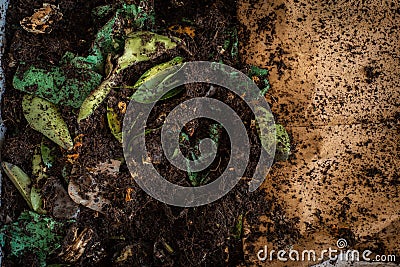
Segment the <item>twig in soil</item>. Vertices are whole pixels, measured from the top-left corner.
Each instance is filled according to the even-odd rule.
[[[181,48],[192,57],[193,57],[193,53],[183,44],[181,44],[177,47]]]

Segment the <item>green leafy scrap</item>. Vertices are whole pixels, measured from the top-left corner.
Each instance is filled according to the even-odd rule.
[[[4,171],[9,178],[15,186],[25,200],[30,208],[39,213],[44,214],[47,212],[42,209],[43,205],[43,202],[40,190],[32,181],[30,177],[19,167],[10,163],[2,162],[2,167]],[[35,156],[33,159],[35,160]]]
[[[274,121],[273,114],[265,108],[261,107],[256,107],[255,110],[257,115],[258,123],[258,135],[260,139],[262,146],[269,155],[274,157],[275,161],[283,161],[287,160],[290,154],[291,145],[289,136],[285,128],[280,124],[275,124]],[[275,144],[275,150],[273,149]]]
[[[118,115],[116,111],[112,108],[111,107],[107,107],[107,119],[110,130],[114,137],[121,143],[122,143],[122,124],[118,117]]]
[[[72,60],[76,66],[90,66],[92,70],[103,73],[105,60],[108,54],[116,55],[122,51],[124,45],[125,35],[124,28],[130,28],[134,30],[141,30],[147,28],[154,23],[154,15],[152,9],[148,8],[143,8],[144,4],[140,3],[139,6],[132,4],[123,4],[122,7],[117,9],[113,17],[107,21],[107,22],[96,34],[95,39],[87,57],[75,56]],[[93,14],[96,16],[104,16],[113,10],[111,6],[101,6],[93,10]]]
[[[125,42],[125,50],[123,55],[118,60],[117,66],[111,73],[107,79],[105,80],[93,91],[89,95],[83,102],[80,108],[78,118],[78,122],[89,117],[101,104],[113,88],[117,85],[117,81],[119,80],[121,71],[139,62],[153,59],[164,53],[169,49],[175,48],[177,45],[171,38],[156,34],[156,33],[140,31],[129,34]]]
[[[38,145],[34,151],[34,153],[32,159],[32,177],[33,181],[37,184],[38,183],[42,180],[47,178],[47,176],[45,172],[46,168],[44,163],[42,159],[42,151],[43,151],[41,146],[39,147]]]
[[[24,115],[30,126],[35,130],[40,132],[54,142],[65,149],[70,150],[73,146],[73,142],[66,124],[62,117],[60,112],[56,106],[48,101],[44,99],[27,94],[23,97],[22,106]]]
[[[169,61],[155,66],[145,72],[134,85],[132,89],[136,90],[134,94],[129,98],[141,103],[152,103],[158,100],[158,99],[163,100],[170,98],[181,92],[183,89],[183,87],[177,87],[171,90],[163,96],[162,93],[164,90],[163,86],[167,85],[169,79],[181,68],[172,68],[172,67],[182,63],[184,59],[181,57],[176,57]],[[165,71],[169,69],[171,67],[170,71]],[[177,81],[175,78],[173,81]]]
[[[45,214],[47,212],[43,208],[43,201],[42,192],[39,184],[42,184],[41,181],[48,178],[45,165],[42,159],[42,154],[43,150],[42,147],[44,138],[43,137],[41,146],[36,147],[33,155],[32,162],[32,186],[30,194],[30,199],[32,206],[33,210],[41,214]]]
[[[248,73],[248,76],[253,79],[260,88],[261,92],[261,93],[264,97],[270,88],[270,84],[268,79],[268,75],[269,73],[267,69],[263,69],[256,66],[251,66],[251,67]]]
[[[3,169],[6,174],[10,179],[23,197],[26,201],[29,207],[33,209],[30,197],[31,189],[31,184],[32,184],[31,180],[25,172],[17,166],[10,163],[4,162],[1,163]]]
[[[257,130],[261,143],[262,146],[269,155],[273,156],[274,151],[274,147],[276,140],[276,133],[274,123],[274,118],[272,113],[263,107],[257,106],[255,110],[257,117],[258,128]]]
[[[113,10],[113,6],[111,5],[103,5],[95,7],[92,11],[92,17],[96,19],[103,19],[107,16],[110,15]]]
[[[237,222],[234,228],[233,234],[234,238],[239,239],[241,238],[243,230],[243,214],[240,214],[237,219]]]
[[[226,31],[227,35],[228,33],[229,38],[224,41],[223,47],[224,51],[228,51],[233,59],[236,59],[239,53],[239,48],[238,50],[239,44],[237,29],[234,27]]]
[[[171,60],[167,62],[163,63],[162,63],[151,68],[144,73],[135,84],[132,89],[137,89],[143,84],[151,80],[154,80],[154,77],[167,69],[179,64],[183,63],[183,58],[181,57],[176,57]],[[166,76],[164,75],[156,81],[158,82],[154,84],[157,85],[160,81],[164,80]]]
[[[278,161],[284,161],[288,159],[291,151],[290,137],[283,125],[279,124],[275,124],[276,130],[276,145],[275,160]]]
[[[190,163],[190,159],[187,159],[187,170],[189,178],[190,183],[191,182],[192,186],[198,186],[206,184],[208,180],[209,171],[205,170],[204,170],[200,172],[195,172],[191,171],[189,161]],[[215,143],[217,148],[219,143],[220,137],[220,131],[223,125],[219,124],[212,124],[209,128],[209,138]],[[189,137],[186,133],[182,132],[181,133],[181,140],[184,141],[190,141]],[[192,160],[197,160],[198,158],[196,154],[192,151],[191,150],[190,155],[190,156]],[[196,143],[195,150],[199,150],[198,145],[199,147],[200,141],[201,140],[196,140]],[[202,155],[203,157],[207,157],[209,155]]]
[[[55,147],[52,147],[49,140],[43,136],[40,148],[41,152],[41,158],[43,162],[43,163],[47,168],[51,168],[53,165],[55,161]]]
[[[43,98],[57,105],[64,105],[79,108],[90,92],[100,84],[102,77],[100,74],[87,69],[79,69],[55,66],[47,63],[39,63],[40,67],[33,64],[27,69],[23,65],[18,68],[13,79],[13,85],[15,89]]]
[[[41,189],[35,186],[32,186],[30,194],[30,200],[32,205],[32,209],[36,212],[40,214],[45,214],[48,213],[44,210],[43,209],[43,199]]]
[[[143,61],[147,61],[155,58],[166,52],[167,50],[174,49],[181,40],[177,38],[171,38],[151,32],[147,31],[137,31],[139,32],[134,32],[127,35],[127,39],[125,41],[124,53],[118,60],[116,71],[118,73],[125,69],[138,63]]]
[[[119,77],[114,71],[110,76],[101,83],[95,90],[91,92],[87,98],[85,99],[80,108],[78,116],[78,123],[82,120],[88,118],[101,104],[106,98],[112,89],[113,87],[117,85],[117,81]]]
[[[145,0],[140,0],[140,1],[138,5],[138,13],[135,19],[135,25],[140,29],[150,30],[154,30],[155,24],[155,17],[154,6],[152,2],[153,1]]]
[[[61,235],[61,231],[63,224],[56,221],[51,218],[30,211],[21,213],[17,221],[9,225],[5,225],[0,231],[0,244],[3,248],[7,243],[10,247],[10,252],[12,256],[19,257],[23,256],[26,253],[34,253],[38,258],[41,266],[46,266],[46,258],[61,246],[63,235]]]

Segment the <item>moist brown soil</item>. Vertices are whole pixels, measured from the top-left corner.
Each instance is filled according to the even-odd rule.
[[[72,266],[236,266],[244,263],[242,241],[235,231],[239,216],[243,215],[249,224],[256,223],[260,214],[277,214],[273,238],[284,240],[288,237],[298,239],[298,233],[292,226],[284,225],[279,218],[279,208],[265,202],[262,191],[248,194],[246,181],[242,181],[229,193],[221,199],[208,205],[195,208],[178,208],[164,204],[150,197],[136,185],[130,175],[126,164],[122,164],[118,177],[98,175],[97,180],[105,182],[100,187],[104,197],[112,202],[102,214],[82,206],[76,221],[66,227],[91,228],[94,233],[82,257]],[[181,24],[184,18],[195,30],[195,38],[182,34],[178,34],[185,42],[186,46],[150,62],[137,65],[126,71],[121,82],[121,88],[112,91],[102,105],[91,117],[80,124],[76,122],[77,110],[67,107],[59,107],[73,138],[83,134],[82,145],[71,153],[57,148],[57,162],[49,171],[50,178],[45,184],[44,196],[47,210],[52,211],[52,183],[61,183],[66,189],[69,181],[81,182],[87,169],[110,159],[123,159],[122,145],[111,135],[105,116],[107,104],[113,106],[133,93],[126,85],[133,85],[140,75],[151,66],[165,61],[178,54],[190,61],[198,60],[219,61],[246,72],[248,67],[241,63],[240,56],[236,58],[227,53],[219,53],[220,48],[229,37],[228,30],[234,27],[239,28],[236,18],[236,3],[232,1],[155,1],[156,31],[162,34],[172,34],[166,29],[172,25]],[[56,25],[50,34],[34,34],[26,32],[18,25],[21,19],[32,14],[33,9],[41,7],[43,1],[31,0],[16,0],[11,3],[7,14],[6,45],[5,57],[6,91],[2,105],[3,118],[8,129],[2,152],[2,160],[15,164],[29,174],[31,170],[31,162],[34,149],[41,141],[43,135],[31,129],[24,118],[21,108],[22,93],[12,88],[11,80],[20,62],[30,63],[39,60],[57,64],[66,51],[85,56],[98,29],[105,21],[94,21],[91,17],[91,11],[94,7],[112,2],[103,0],[83,1],[62,0],[49,2],[58,5],[64,16]],[[170,181],[182,185],[191,186],[187,174],[171,167],[160,150],[159,130],[146,136],[147,146],[159,172],[166,175]],[[2,209],[0,215],[2,224],[16,220],[20,213],[28,207],[9,179],[4,176],[3,183]],[[187,85],[185,91],[176,97],[159,103],[154,109],[148,127],[160,126],[160,114],[165,114],[185,99],[206,95],[209,85]],[[226,101],[241,117],[245,124],[250,125],[252,114],[244,103],[236,97],[228,100],[226,91],[222,88],[217,88],[211,97]],[[247,126],[252,144],[252,155],[245,176],[250,177],[258,158],[259,142],[253,130]],[[15,259],[6,256],[5,266],[35,266],[39,263],[33,254]],[[217,170],[210,174],[210,180],[215,179],[226,168],[226,156],[219,156],[210,168]],[[195,136],[203,136],[206,122],[195,121],[185,130],[195,132]],[[116,264],[116,260],[126,246],[131,246],[133,254],[122,262]],[[222,133],[220,155],[229,155],[228,138]],[[79,153],[79,157],[73,165],[67,161],[68,154]],[[59,263],[58,250],[48,259],[48,263]],[[70,170],[75,170],[63,178],[62,169]],[[5,247],[5,254],[10,255],[9,247]],[[70,241],[64,239],[64,246],[68,246]],[[127,202],[127,192],[132,200]],[[169,245],[174,251],[169,250],[165,244]]]

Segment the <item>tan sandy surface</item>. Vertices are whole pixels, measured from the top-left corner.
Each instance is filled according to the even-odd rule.
[[[399,195],[400,183],[399,128],[400,106],[400,6],[398,1],[320,1],[292,0],[286,1],[240,0],[238,15],[242,24],[241,37],[241,52],[247,63],[270,69],[270,82],[272,86],[268,96],[273,112],[278,115],[277,120],[286,127],[292,136],[294,148],[290,161],[274,165],[263,186],[268,192],[267,201],[273,199],[283,210],[284,221],[295,221],[301,237],[292,239],[286,246],[301,249],[325,249],[336,246],[336,240],[341,237],[349,239],[350,248],[378,250],[382,253],[396,253],[400,258],[400,199]],[[261,265],[256,256],[257,251],[265,245],[277,249],[279,241],[269,235],[268,225],[273,225],[276,220],[271,214],[265,214],[258,225],[246,225],[246,238],[244,242],[248,263]],[[307,266],[312,263],[291,263],[285,266]],[[274,266],[286,265],[276,262]]]

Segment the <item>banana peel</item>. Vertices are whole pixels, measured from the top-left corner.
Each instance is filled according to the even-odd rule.
[[[23,97],[22,106],[24,115],[30,126],[35,130],[41,133],[60,146],[68,150],[73,148],[73,142],[68,129],[67,125],[63,119],[60,112],[56,106],[50,102],[44,99],[27,94]]]

